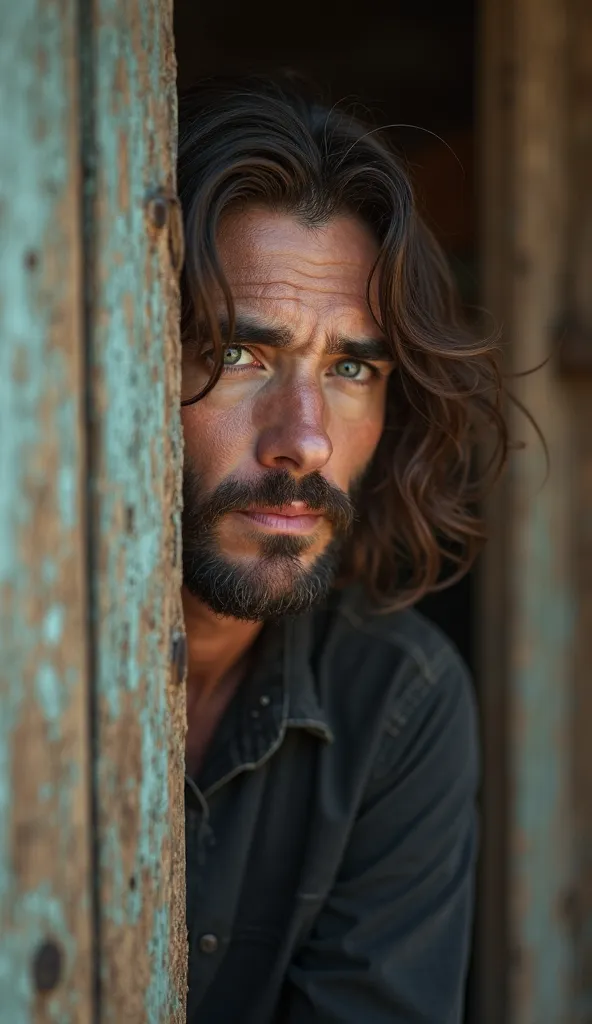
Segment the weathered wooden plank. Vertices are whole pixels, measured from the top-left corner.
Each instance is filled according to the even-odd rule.
[[[185,933],[183,803],[184,690],[171,662],[180,621],[179,474],[181,461],[177,285],[170,260],[175,235],[169,230],[176,208],[165,201],[174,187],[175,67],[169,0],[89,0],[85,29],[86,103],[93,116],[86,126],[87,189],[88,307],[90,370],[93,583],[92,594],[99,875],[100,1021],[158,1023],[185,1020]]]
[[[575,683],[573,723],[573,761],[575,845],[574,858],[577,876],[572,909],[576,955],[574,1024],[589,1024],[592,1018],[592,746],[590,739],[592,716],[592,375],[592,106],[592,5],[586,0],[569,0],[569,85],[568,122],[570,141],[571,170],[569,196],[571,206],[568,254],[567,322],[576,333],[572,337],[570,358],[563,361],[563,370],[567,361],[571,372],[568,381],[572,414],[571,446],[573,453],[573,510],[571,536],[571,560],[574,567],[577,602],[573,659]],[[579,361],[572,346],[576,338],[580,343]],[[585,372],[578,372],[578,363]]]
[[[91,912],[89,860],[88,696],[87,681],[83,459],[80,221],[76,4],[71,0],[20,0],[3,6],[0,48],[0,94],[4,99],[0,130],[0,975],[0,1018],[10,1024],[49,1022],[88,1024],[91,1019]]]
[[[568,910],[573,881],[569,797],[571,777],[570,741],[574,591],[570,558],[572,471],[569,431],[569,396],[553,362],[533,374],[512,381],[512,388],[542,426],[549,448],[552,472],[546,485],[543,449],[519,412],[512,414],[512,434],[527,441],[527,449],[513,458],[501,504],[491,510],[505,521],[505,535],[498,530],[492,554],[506,565],[506,577],[497,599],[504,611],[507,650],[505,670],[506,760],[509,780],[507,870],[509,894],[509,1003],[502,1018],[516,1024],[563,1024],[570,1019],[574,954]],[[493,277],[491,295],[508,344],[507,370],[519,372],[539,366],[551,354],[556,325],[563,309],[563,288],[566,265],[566,200],[568,192],[565,89],[566,67],[566,12],[564,0],[519,0],[506,6],[507,18],[497,78],[489,84],[496,92],[507,143],[498,133],[498,146],[487,153],[505,180],[502,190],[484,197],[491,205],[491,217],[499,218],[498,243],[487,271]],[[492,18],[498,6],[491,0]]]
[[[519,1024],[560,1024],[569,1020],[572,991],[573,951],[567,907],[571,887],[570,730],[574,596],[570,557],[571,503],[571,448],[569,440],[568,396],[552,363],[517,382],[520,396],[542,426],[549,445],[552,471],[546,486],[543,453],[532,432],[522,432],[529,444],[525,457],[514,459],[511,476],[513,529],[512,644],[511,670],[513,821],[511,853],[513,952],[514,968],[512,1018]],[[535,367],[548,357],[553,347],[555,326],[562,310],[567,238],[568,155],[566,131],[566,10],[564,0],[520,0],[515,9],[515,85],[513,131],[513,246],[509,256],[512,269],[510,301],[514,371]],[[522,417],[513,419],[516,431]]]

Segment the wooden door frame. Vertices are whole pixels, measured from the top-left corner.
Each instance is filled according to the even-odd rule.
[[[175,195],[176,84],[171,0],[16,0],[3,19],[0,91],[7,101],[0,157],[0,212],[3,236],[0,248],[0,430],[6,474],[0,506],[0,805],[0,1015],[14,1024],[105,1024],[109,1021],[179,1024],[185,1020],[187,945],[185,919],[184,768],[185,703],[180,544],[181,462],[179,307],[180,215]]]
[[[514,407],[509,409],[513,435],[526,441],[526,450],[512,454],[509,471],[485,508],[491,539],[480,570],[478,649],[484,743],[483,836],[477,943],[476,983],[478,1024],[564,1024],[573,1019],[575,953],[572,913],[574,898],[574,826],[571,808],[573,664],[578,598],[572,567],[572,527],[574,507],[573,395],[556,350],[569,299],[566,288],[574,247],[569,245],[570,197],[574,157],[570,132],[572,47],[579,28],[573,0],[482,0],[478,62],[480,79],[479,138],[481,209],[480,229],[483,303],[501,328],[506,372],[519,373],[544,364],[536,373],[511,380],[511,391],[526,405],[544,431],[551,462],[547,482],[542,449],[526,419]]]

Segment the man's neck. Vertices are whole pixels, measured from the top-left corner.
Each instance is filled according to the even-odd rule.
[[[233,667],[242,661],[261,631],[263,623],[244,622],[233,618],[221,617],[210,610],[206,605],[183,588],[182,595],[188,654],[188,688],[199,690],[204,696],[212,693],[224,680]]]
[[[263,623],[254,623],[218,616],[183,587],[182,594],[188,656],[187,691],[187,769],[195,771],[199,766],[219,721],[243,676],[248,654],[262,628]]]

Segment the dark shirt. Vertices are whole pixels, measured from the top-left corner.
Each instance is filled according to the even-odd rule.
[[[187,913],[189,936],[188,1024],[455,1024],[460,1021],[470,933],[475,845],[475,793],[478,773],[473,696],[465,668],[444,635],[413,610],[388,615],[371,612],[357,589],[334,595],[326,608],[264,629],[252,673],[237,692],[220,725],[198,779],[186,781]]]

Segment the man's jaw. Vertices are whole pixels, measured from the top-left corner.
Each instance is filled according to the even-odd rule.
[[[230,560],[214,550],[197,552],[184,549],[184,582],[191,594],[208,605],[215,614],[225,617],[254,622],[306,612],[328,593],[336,570],[336,561],[331,545],[307,567],[302,560],[302,546],[308,538],[291,535],[267,534],[261,555],[250,560]]]

